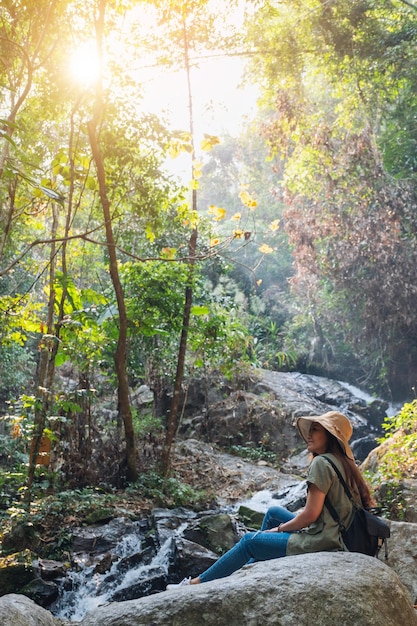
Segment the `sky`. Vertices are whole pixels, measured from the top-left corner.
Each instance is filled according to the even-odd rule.
[[[195,130],[197,136],[204,133],[218,135],[222,135],[225,131],[234,136],[238,134],[245,119],[253,117],[255,113],[258,94],[257,90],[254,86],[242,84],[243,65],[241,58],[216,58],[202,62],[198,68],[193,68],[191,76]],[[144,82],[145,94],[143,106],[150,108],[156,113],[162,114],[169,121],[173,128],[188,130],[189,120],[185,72],[154,71],[152,76]]]

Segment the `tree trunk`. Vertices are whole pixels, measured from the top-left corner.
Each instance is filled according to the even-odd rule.
[[[189,278],[189,285],[186,287],[182,329],[177,360],[177,365],[173,396],[164,445],[163,449],[161,466],[163,474],[166,476],[170,468],[170,460],[172,444],[178,427],[179,419],[179,410],[181,395],[186,352],[193,293],[192,288],[193,269],[197,238],[197,229],[193,229],[189,244],[189,255],[191,264]]]
[[[111,278],[116,297],[119,317],[119,332],[117,345],[114,357],[115,366],[118,382],[118,408],[123,420],[125,433],[126,447],[127,480],[134,483],[138,477],[136,458],[136,448],[132,415],[129,397],[128,379],[126,366],[127,346],[127,330],[128,322],[124,294],[118,270],[116,248],[112,225],[110,206],[110,201],[108,196],[104,164],[98,137],[98,123],[104,109],[101,80],[97,82],[94,118],[88,122],[88,130],[89,140],[96,166],[100,198],[105,224],[107,246],[109,257],[109,266]],[[102,40],[104,28],[104,17],[106,1],[101,1],[99,8],[99,14],[96,24],[96,30],[98,46],[98,50],[102,51]]]
[[[177,365],[173,396],[164,444],[162,456],[161,467],[164,476],[168,475],[170,468],[170,461],[172,444],[179,425],[179,410],[184,370],[193,293],[193,280],[198,231],[196,226],[192,231],[189,242],[189,271],[188,284],[186,288],[185,297],[182,331],[180,341],[177,361]],[[184,62],[186,73],[188,93],[189,120],[192,150],[191,152],[192,164],[192,169],[195,157],[193,107],[189,53],[189,48],[186,23],[183,19],[183,30]],[[192,208],[193,212],[197,212],[197,192],[193,184],[192,197]],[[194,171],[192,170],[192,178],[194,178]]]

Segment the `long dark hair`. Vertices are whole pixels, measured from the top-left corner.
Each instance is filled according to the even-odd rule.
[[[341,462],[344,468],[346,477],[346,481],[349,487],[353,489],[356,485],[360,495],[363,507],[368,509],[376,506],[376,502],[373,497],[368,486],[354,460],[347,457],[342,447],[337,438],[326,430],[328,442],[327,449],[328,452],[334,454]]]

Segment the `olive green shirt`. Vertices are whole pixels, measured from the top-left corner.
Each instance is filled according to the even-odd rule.
[[[342,539],[337,522],[333,519],[325,504],[317,520],[305,529],[291,533],[288,541],[286,553],[290,555],[322,551],[328,551],[347,550]],[[337,512],[341,521],[345,527],[348,527],[352,520],[354,512],[353,506],[346,493],[335,471],[329,462],[320,455],[314,457],[310,466],[306,480],[308,485],[313,484],[326,495]],[[326,454],[335,464],[346,481],[346,475],[342,464],[334,454]],[[356,502],[360,503],[360,496],[356,490],[352,494]]]

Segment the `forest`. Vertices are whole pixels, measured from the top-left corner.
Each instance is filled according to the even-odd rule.
[[[408,402],[414,399],[417,369],[417,6],[406,0],[186,0],[3,0],[0,9],[0,416],[1,510],[6,511],[17,499],[29,511],[42,470],[35,464],[45,439],[61,460],[53,478],[55,488],[84,487],[106,482],[118,488],[141,480],[151,466],[158,476],[169,476],[171,450],[182,414],[184,394],[191,379],[227,380],[238,388],[250,367],[310,373],[343,380],[389,401]],[[192,81],[212,58],[241,60],[244,83],[258,92],[257,111],[237,132],[212,133],[196,103],[200,94]],[[168,94],[182,106],[183,127],[172,126],[162,110],[155,111],[145,98],[147,77],[162,71],[177,76],[178,94]],[[154,396],[147,412],[139,414],[132,406],[131,390],[145,384]],[[225,79],[220,70],[214,99],[220,102]],[[185,164],[186,175],[174,169],[178,160]]]

